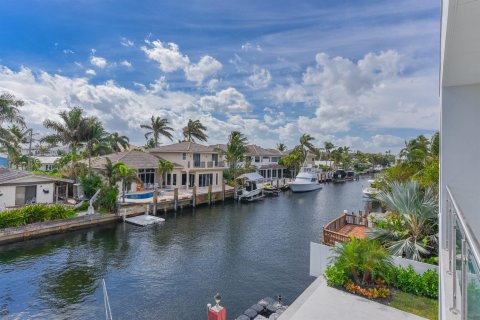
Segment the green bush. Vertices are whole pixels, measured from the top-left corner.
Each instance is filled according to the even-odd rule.
[[[80,182],[83,188],[84,195],[88,198],[91,198],[96,192],[96,191],[102,187],[102,178],[98,175],[93,173],[91,174],[80,177]]]
[[[0,228],[16,227],[32,223],[60,219],[70,218],[75,216],[75,211],[72,209],[68,209],[61,205],[34,204],[11,210],[5,210],[0,212]]]
[[[415,272],[412,266],[407,267],[409,268],[393,267],[390,271],[388,280],[391,285],[405,292],[414,294],[420,296],[424,296],[434,298],[438,298],[438,290],[439,280],[437,271],[433,270],[426,270],[423,274],[419,275]]]
[[[96,205],[100,208],[106,209],[107,210],[112,213],[116,213],[116,204],[119,193],[118,187],[114,186],[103,186],[95,202]]]
[[[349,280],[343,269],[335,265],[337,264],[333,264],[333,265],[328,266],[323,276],[326,280],[327,281],[327,285],[335,287],[342,286]]]

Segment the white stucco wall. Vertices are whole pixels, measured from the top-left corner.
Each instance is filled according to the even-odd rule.
[[[0,194],[2,194],[0,197],[0,207],[7,207],[14,206],[15,204],[15,195],[16,187],[14,186],[0,186]]]
[[[445,185],[449,185],[456,200],[477,238],[480,239],[480,214],[478,205],[480,197],[480,172],[479,168],[480,160],[480,84],[466,86],[444,87],[442,93],[441,147],[441,179],[442,193],[441,204],[443,209],[445,205]]]
[[[55,190],[54,183],[43,183],[45,184],[41,184],[37,185],[37,203],[53,203],[54,201],[54,192]],[[44,190],[48,190],[48,193],[45,193]]]

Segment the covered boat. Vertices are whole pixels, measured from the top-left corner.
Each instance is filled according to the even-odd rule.
[[[236,178],[241,182],[241,188],[236,191],[236,196],[239,201],[243,200],[248,201],[253,201],[264,197],[264,190],[263,185],[264,177],[256,172],[249,173],[243,174]]]

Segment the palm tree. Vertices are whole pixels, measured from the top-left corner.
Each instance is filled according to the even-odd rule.
[[[335,265],[343,269],[345,273],[351,275],[354,281],[358,285],[363,285],[368,284],[375,274],[387,269],[393,264],[390,256],[380,244],[371,240],[361,239],[352,237],[349,241],[341,244],[332,248],[332,251],[336,254],[333,258]]]
[[[168,119],[164,119],[159,117],[152,116],[150,124],[143,124],[139,127],[149,130],[145,135],[145,138],[148,140],[151,135],[153,138],[153,143],[155,147],[159,147],[159,138],[161,135],[173,140],[173,136],[171,132],[174,129],[168,126],[169,122]]]
[[[24,105],[24,101],[18,100],[12,95],[7,93],[0,94],[0,127],[5,122],[14,123],[24,126],[24,118],[20,114],[19,107],[22,107]]]
[[[119,152],[123,150],[125,150],[130,146],[129,142],[129,138],[126,136],[121,136],[118,132],[114,132],[109,135],[108,140],[109,147],[115,152]]]
[[[98,118],[94,117],[90,117],[85,119],[85,123],[81,137],[81,141],[85,141],[85,151],[87,155],[88,159],[88,166],[89,174],[91,171],[91,159],[93,151],[95,146],[105,145],[108,141],[108,134],[105,130],[102,123]]]
[[[199,140],[202,141],[207,141],[208,137],[205,132],[208,129],[198,120],[193,121],[190,118],[187,124],[183,129],[183,131],[184,139],[189,142],[194,142],[194,138]]]
[[[438,231],[437,218],[438,206],[437,197],[431,188],[427,188],[423,192],[417,183],[413,181],[405,184],[394,182],[388,183],[388,189],[392,191],[382,191],[377,195],[377,199],[383,202],[395,215],[390,216],[391,222],[381,228],[377,228],[367,232],[367,237],[371,239],[375,239],[384,243],[387,249],[391,254],[419,261],[424,257],[436,253],[437,247],[437,235]]]
[[[163,181],[165,181],[165,175],[173,170],[174,166],[172,162],[164,159],[160,159],[158,163],[158,172],[160,176],[160,186],[163,187]]]
[[[286,151],[287,147],[285,144],[280,142],[280,143],[277,144],[277,150],[281,151],[282,152]]]
[[[325,143],[324,141],[324,148],[327,154],[327,160],[329,160],[330,161],[330,165],[329,165],[331,168],[331,164],[330,155],[331,150],[335,148],[334,144],[331,142],[326,141]]]
[[[119,171],[119,167],[121,166],[125,166],[125,164],[121,162],[112,163],[112,161],[107,157],[106,156],[106,161],[103,172],[102,173],[107,179],[109,186],[113,186],[114,185],[118,182],[120,178]]]
[[[121,180],[122,192],[122,202],[125,202],[125,188],[126,184],[131,183],[135,181],[139,181],[138,174],[136,169],[127,167],[127,166],[122,163],[117,166],[118,177],[119,176]]]
[[[248,150],[247,145],[248,141],[245,135],[238,131],[232,131],[229,136],[228,142],[226,147],[226,151],[222,151],[230,168],[230,170],[235,180],[239,165],[239,163],[244,160],[244,155]]]
[[[308,134],[304,133],[300,138],[300,145],[302,148],[302,152],[304,160],[305,160],[309,151],[313,153],[315,153],[315,147],[312,142],[315,138]]]

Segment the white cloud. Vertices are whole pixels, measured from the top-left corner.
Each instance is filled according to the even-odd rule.
[[[188,66],[190,62],[189,58],[181,53],[177,44],[173,43],[165,43],[165,44],[158,40],[157,40],[150,43],[152,47],[148,48],[145,46],[140,47],[147,55],[150,59],[155,61],[159,63],[159,67],[163,72],[168,73],[173,72],[179,69],[183,69]]]
[[[90,58],[90,63],[95,66],[102,69],[106,67],[107,65],[107,61],[105,58],[92,55]]]
[[[124,37],[122,37],[120,42],[122,46],[126,47],[130,47],[134,45],[134,42],[133,41],[128,39]]]
[[[206,86],[207,88],[210,92],[214,92],[215,91],[217,87],[220,82],[218,79],[213,79],[209,80]]]
[[[85,72],[85,74],[89,75],[94,76],[96,75],[96,71],[92,69],[87,69]]]
[[[246,85],[253,89],[262,89],[267,87],[271,83],[272,79],[271,75],[268,69],[265,68],[261,68],[257,66],[254,66],[253,72],[248,78]]]
[[[131,62],[128,61],[128,60],[124,60],[120,62],[120,66],[121,65],[127,68],[132,68],[132,66]]]
[[[63,53],[67,55],[70,54],[74,54],[75,52],[69,49],[65,49],[64,48]]]
[[[203,83],[204,79],[214,75],[220,70],[222,69],[222,64],[217,60],[212,57],[207,55],[208,56],[203,56],[197,64],[190,64],[185,67],[185,73],[187,80],[193,81],[197,82],[198,85]]]
[[[203,110],[208,111],[214,111],[220,113],[230,114],[233,113],[248,112],[251,110],[251,106],[246,100],[243,94],[234,88],[231,87],[226,89],[219,92],[212,96],[205,96],[200,99],[199,103]]]
[[[262,47],[261,46],[257,44],[258,45],[252,45],[251,43],[247,42],[241,45],[241,49],[244,51],[249,51],[254,50],[260,52],[262,51]]]

